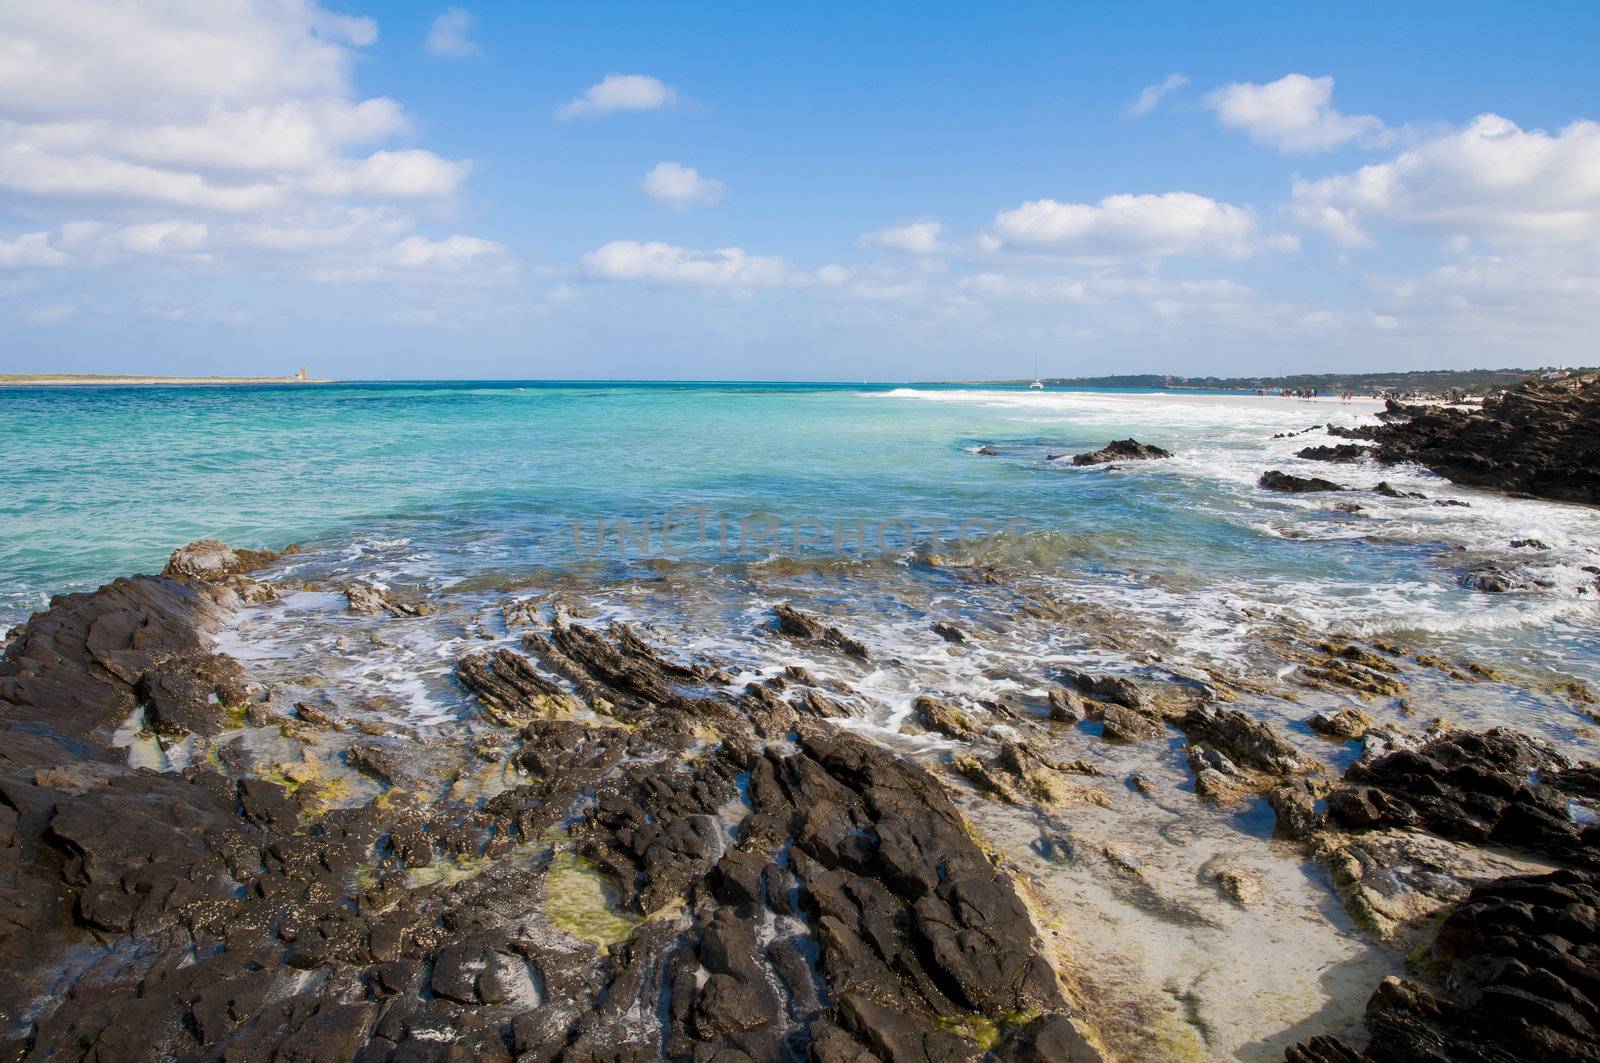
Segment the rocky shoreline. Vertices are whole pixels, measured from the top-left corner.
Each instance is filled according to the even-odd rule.
[[[1455,482],[1529,497],[1600,505],[1600,375],[1590,374],[1551,381],[1533,378],[1474,409],[1439,406],[1408,406],[1390,399],[1381,425],[1329,430],[1338,435],[1375,444],[1369,455],[1383,464],[1416,463]],[[1352,444],[1303,450],[1302,457],[1338,462],[1357,461],[1368,453]]]
[[[63,596],[9,635],[0,664],[0,971],[0,1051],[5,1059],[1060,1060],[1132,1059],[1101,1026],[1114,1021],[1053,928],[1072,915],[1042,907],[1023,871],[973,827],[971,799],[1038,818],[1038,852],[1077,860],[1071,823],[1112,804],[1095,763],[1062,758],[1058,738],[1088,731],[1106,744],[1182,743],[1196,802],[1226,810],[1266,800],[1284,845],[1327,868],[1341,904],[1377,944],[1412,952],[1412,975],[1379,983],[1367,1008],[1368,1046],[1309,1030],[1288,1060],[1600,1059],[1600,771],[1516,732],[1378,727],[1352,706],[1311,719],[1328,742],[1362,742],[1362,754],[1341,774],[1228,702],[1246,688],[1222,675],[1150,681],[1083,668],[1059,671],[1042,703],[959,703],[932,691],[916,700],[914,724],[943,750],[916,758],[846,728],[861,694],[800,661],[867,663],[873,652],[840,622],[781,603],[766,622],[797,663],[743,682],[724,663],[653,645],[626,624],[583,624],[581,602],[505,614],[521,637],[461,655],[455,677],[479,707],[459,734],[428,744],[261,684],[213,642],[230,617],[285,592],[268,580],[277,556],[209,543],[181,549],[161,577],[126,577],[92,593]],[[1403,693],[1401,649],[1345,643],[1302,657],[1303,683],[1367,697]],[[1179,923],[1212,918],[1168,897],[1121,848],[1107,841],[1100,857],[1133,903]],[[380,626],[420,623],[427,606],[368,584],[343,587],[350,611]],[[1210,873],[1221,896],[1247,908],[1261,889],[1250,874],[1223,862]],[[970,634],[948,623],[935,636],[956,647]]]

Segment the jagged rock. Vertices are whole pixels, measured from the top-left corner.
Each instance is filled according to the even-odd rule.
[[[1352,464],[1365,460],[1371,453],[1371,448],[1350,444],[1339,444],[1341,445],[1307,447],[1297,453],[1298,458],[1336,463]]]
[[[1075,692],[1060,686],[1053,685],[1048,689],[1047,698],[1049,707],[1050,719],[1058,722],[1075,723],[1085,718],[1089,710],[1082,696]]]
[[[999,456],[1001,452],[992,445],[982,445],[972,452],[981,456]]]
[[[1011,876],[978,843],[939,782],[892,750],[801,716],[761,682],[731,694],[726,671],[668,660],[621,625],[605,634],[559,623],[522,641],[531,658],[505,649],[467,656],[456,674],[517,730],[469,720],[461,737],[426,744],[395,737],[351,744],[350,765],[398,786],[361,808],[306,799],[314,778],[268,777],[286,739],[273,736],[259,748],[237,737],[185,773],[133,771],[108,739],[143,704],[153,726],[230,727],[249,694],[237,666],[209,652],[205,631],[235,599],[226,585],[160,578],[120,581],[92,595],[63,596],[9,640],[0,675],[0,1014],[29,1020],[0,1034],[0,1055],[60,1059],[538,1059],[855,1060],[911,1058],[1097,1059]],[[1063,767],[1023,742],[1001,743],[990,770],[1029,801],[1068,786]],[[326,701],[297,706],[301,731],[286,740],[310,766],[327,762]],[[424,767],[440,764],[472,776],[510,756],[503,783],[465,803]],[[547,699],[570,698],[568,684],[597,710],[597,720],[555,719]],[[549,863],[579,864],[574,896],[554,887]]]
[[[1329,1036],[1291,1047],[1285,1056],[1289,1063],[1412,1063],[1419,1060],[1600,1060],[1600,919],[1600,892],[1593,874],[1563,869],[1546,875],[1504,877],[1480,885],[1444,919],[1427,950],[1425,965],[1441,972],[1442,991],[1396,976],[1384,979],[1368,1003],[1364,1020],[1372,1039],[1362,1053]]]
[[[1488,562],[1470,569],[1460,577],[1460,586],[1489,593],[1501,593],[1518,590],[1526,590],[1552,587],[1551,582],[1523,569],[1515,569],[1493,562]]]
[[[1292,779],[1268,791],[1267,799],[1276,816],[1274,830],[1279,836],[1302,839],[1323,825],[1323,815],[1318,809],[1316,793],[1306,779]]]
[[[1327,492],[1347,490],[1345,486],[1317,477],[1299,477],[1276,470],[1265,472],[1260,478],[1257,484],[1262,488],[1274,491],[1288,493]]]
[[[822,644],[859,659],[866,660],[869,655],[864,645],[819,618],[788,605],[781,603],[774,607],[779,632],[794,639]]]
[[[1071,462],[1076,466],[1088,466],[1122,460],[1152,460],[1170,458],[1173,454],[1159,447],[1141,443],[1133,438],[1110,442],[1100,450],[1075,455]]]
[[[1134,709],[1144,709],[1150,705],[1150,697],[1139,684],[1123,676],[1107,675],[1097,675],[1070,668],[1063,668],[1062,675],[1090,697],[1100,701],[1112,703]]]
[[[1361,710],[1352,706],[1346,706],[1335,710],[1317,712],[1307,719],[1307,723],[1311,729],[1324,736],[1340,740],[1361,739],[1372,726],[1372,720]]]
[[[968,715],[958,707],[948,701],[928,695],[921,695],[916,698],[913,705],[913,711],[919,723],[928,729],[952,738],[963,739],[974,735],[977,729]]]
[[[232,576],[240,575],[264,567],[283,556],[299,552],[299,547],[292,545],[281,551],[235,549],[218,540],[210,539],[195,542],[174,551],[162,572],[163,576],[207,582],[221,582]]]
[[[1160,725],[1141,712],[1118,704],[1104,704],[1098,707],[1098,718],[1102,724],[1102,736],[1109,741],[1133,743],[1153,738],[1163,733]]]
[[[1514,549],[1523,548],[1538,550],[1548,550],[1551,548],[1542,541],[1535,538],[1524,538],[1510,541],[1509,546]]]
[[[1535,497],[1592,504],[1600,501],[1600,377],[1593,373],[1554,381],[1532,380],[1483,403],[1481,409],[1405,406],[1390,400],[1388,422],[1372,435],[1379,445],[1374,457],[1385,463],[1414,462],[1456,482]]]
[[[1423,828],[1442,837],[1480,844],[1493,842],[1549,855],[1580,867],[1600,865],[1600,827],[1581,828],[1573,821],[1558,785],[1567,766],[1559,755],[1513,732],[1497,728],[1483,733],[1453,732],[1429,740],[1417,749],[1400,749],[1349,767],[1342,786],[1328,797],[1329,818],[1351,828],[1390,826]]]
[[[327,711],[306,702],[295,702],[294,707],[295,711],[300,720],[312,726],[339,731],[345,730],[343,722]]]
[[[1197,743],[1190,745],[1187,755],[1188,764],[1194,777],[1196,794],[1203,800],[1218,805],[1232,805],[1242,800],[1245,795],[1244,781],[1236,765],[1220,752],[1206,745]]]
[[[1392,486],[1387,481],[1383,481],[1370,488],[1373,492],[1384,497],[1399,498],[1426,499],[1426,495],[1419,492],[1410,492],[1402,491]]]
[[[1236,710],[1205,704],[1190,708],[1180,724],[1191,742],[1208,744],[1226,754],[1234,763],[1259,772],[1281,776],[1305,770],[1308,765],[1299,753],[1264,722],[1256,721]]]
[[[429,615],[432,610],[426,604],[402,602],[385,589],[366,583],[350,583],[344,589],[351,611],[366,615],[375,615],[386,612],[397,618],[413,618]]]
[[[580,707],[577,700],[551,680],[540,674],[528,658],[504,648],[491,653],[482,651],[470,654],[456,664],[456,677],[481,700],[491,717],[508,726],[521,726],[535,719],[568,718]]]
[[[967,639],[965,632],[959,627],[951,623],[943,621],[936,621],[931,626],[931,630],[946,641],[953,643],[964,643]]]

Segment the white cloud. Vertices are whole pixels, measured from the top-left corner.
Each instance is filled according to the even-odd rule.
[[[935,253],[944,249],[941,241],[942,223],[936,220],[924,219],[892,227],[871,231],[860,237],[858,243],[865,247],[873,247],[922,254]]]
[[[0,193],[33,216],[56,217],[57,232],[19,238],[25,245],[0,244],[0,262],[108,267],[132,254],[242,264],[298,276],[371,272],[380,277],[413,276],[419,269],[397,264],[395,248],[417,229],[413,220],[393,209],[399,203],[443,200],[457,192],[472,166],[418,147],[386,144],[410,130],[405,110],[391,98],[358,96],[352,79],[357,48],[377,40],[374,22],[328,12],[311,0],[177,0],[138,5],[110,0],[14,0],[5,5],[0,34]],[[461,260],[435,252],[425,268],[458,276],[462,260],[500,275],[508,263],[480,255]],[[467,235],[430,241],[461,251]]]
[[[128,251],[147,254],[190,254],[200,251],[207,239],[208,227],[204,224],[187,221],[168,221],[130,225],[120,230],[112,239],[116,247]]]
[[[307,181],[308,189],[320,195],[389,199],[430,198],[450,195],[471,170],[471,162],[447,160],[426,150],[410,149],[397,151],[379,151],[358,162],[341,162],[310,176]]]
[[[659,284],[730,288],[772,287],[792,282],[796,275],[781,257],[749,255],[741,248],[727,248],[704,252],[664,243],[619,240],[610,242],[583,256],[584,267],[592,277],[610,280],[632,280]]]
[[[1173,192],[1157,195],[1112,195],[1095,204],[1063,203],[1050,199],[1029,201],[1012,210],[998,212],[990,236],[990,246],[1046,251],[1089,260],[1156,258],[1181,254],[1218,254],[1235,258],[1247,256],[1264,245],[1252,209],[1220,202],[1189,192]]]
[[[0,267],[23,268],[60,265],[66,262],[69,256],[52,245],[48,232],[34,232],[7,239],[0,236]]]
[[[660,162],[647,173],[640,187],[650,198],[679,210],[695,207],[716,205],[721,202],[726,192],[726,184],[719,180],[703,177],[696,169],[673,162]]]
[[[1166,95],[1189,84],[1191,79],[1180,73],[1171,73],[1159,82],[1145,87],[1138,96],[1127,108],[1129,113],[1135,115],[1144,115],[1154,110]]]
[[[469,38],[477,20],[470,12],[461,8],[450,8],[436,18],[430,28],[426,38],[426,50],[433,55],[450,58],[464,58],[482,55],[481,47]]]
[[[677,101],[677,90],[650,76],[616,74],[609,74],[600,82],[588,88],[583,94],[557,109],[556,118],[567,119],[586,116],[602,116],[620,110],[653,110],[671,105]]]
[[[484,239],[461,235],[456,235],[440,240],[432,240],[419,236],[411,236],[397,244],[394,250],[394,265],[406,269],[441,269],[457,271],[477,262],[503,257],[506,250],[502,244]]]
[[[1525,131],[1504,117],[1485,113],[1461,129],[1428,140],[1386,162],[1325,179],[1294,182],[1292,212],[1300,221],[1349,246],[1371,243],[1374,226],[1396,224],[1445,238],[1447,248],[1460,253],[1475,239],[1506,246],[1600,245],[1600,123],[1575,121],[1553,136],[1542,130]]]
[[[1255,142],[1270,145],[1285,153],[1326,151],[1357,140],[1370,144],[1381,143],[1387,130],[1384,123],[1373,115],[1343,115],[1331,103],[1334,80],[1331,76],[1313,78],[1295,72],[1268,84],[1235,83],[1224,86],[1207,95],[1206,104],[1216,112],[1223,127],[1246,131]]]

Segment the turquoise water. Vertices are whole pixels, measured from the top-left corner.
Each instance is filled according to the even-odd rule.
[[[1067,955],[1107,1007],[1140,1017],[1128,1055],[1166,1054],[1202,1023],[1212,1057],[1282,1060],[1285,1042],[1314,1029],[1352,1034],[1375,981],[1401,969],[1401,957],[1370,946],[1340,913],[1325,874],[1270,841],[1270,808],[1218,808],[1196,801],[1182,738],[1126,744],[1101,741],[1099,726],[1033,727],[1064,667],[1136,677],[1163,692],[1204,682],[1334,772],[1360,752],[1312,733],[1311,713],[1354,703],[1400,740],[1438,719],[1476,729],[1503,724],[1552,741],[1577,758],[1600,757],[1594,712],[1560,682],[1575,676],[1600,690],[1600,608],[1591,566],[1600,565],[1600,511],[1460,490],[1418,469],[1320,465],[1295,455],[1332,439],[1319,425],[1370,423],[1376,403],[1304,402],[1248,395],[839,385],[414,383],[266,388],[0,389],[0,628],[21,621],[53,594],[160,567],[176,545],[210,536],[242,546],[306,548],[257,574],[278,588],[270,599],[226,613],[213,635],[284,718],[304,702],[374,732],[445,749],[467,749],[483,727],[482,709],[454,677],[463,656],[521,642],[561,618],[603,628],[621,620],[668,655],[725,669],[729,693],[802,664],[847,714],[832,722],[889,744],[942,774],[984,842],[1029,876],[1030,890],[1072,935]],[[1088,761],[1101,801],[1054,812],[982,799],[940,766],[953,751],[978,752],[1017,728],[1058,762]],[[1503,677],[1475,683],[1403,654],[1405,695],[1367,699],[1302,683],[1296,669],[1340,635],[1389,640],[1464,668],[1463,657],[1502,669]],[[1180,925],[1127,893],[1124,877],[1092,857],[1052,863],[1036,849],[1042,823],[1089,855],[1111,845],[1134,858],[1152,894],[1215,913],[1215,922]],[[825,615],[868,649],[864,660],[777,635],[771,608],[780,601]],[[913,722],[916,697],[953,698],[989,730],[973,743],[952,743]],[[423,618],[354,614],[342,590],[352,581],[374,582],[433,607]],[[1175,452],[1169,460],[1080,469],[1060,457],[1130,436]],[[1266,469],[1329,477],[1356,489],[1333,495],[1279,496],[1256,486]],[[1248,911],[1218,898],[1206,869],[1223,857],[1264,884]],[[1462,583],[1480,565],[1500,565],[1527,589],[1490,595]],[[352,730],[323,734],[320,755],[337,772]],[[750,518],[785,526],[771,541],[739,541]],[[138,763],[180,767],[184,756],[150,742]],[[953,530],[969,519],[1010,530],[960,541]],[[1389,499],[1367,490],[1380,479],[1428,499]],[[835,522],[867,532],[836,557]],[[270,751],[292,741],[270,726],[252,737]],[[685,541],[692,513],[709,518],[706,541]],[[671,511],[679,531],[663,551],[662,515]],[[500,784],[464,775],[451,793]],[[949,643],[933,625],[956,624],[964,641]],[[617,521],[631,522],[630,550],[618,546]],[[320,743],[293,738],[296,758]],[[1149,795],[1122,784],[1138,772]]]
[[[1356,485],[1382,478],[1469,500],[1472,507],[1448,509],[1361,495],[1362,514],[1331,511],[1328,499],[1276,497],[1253,486],[1266,467],[1329,473],[1292,455],[1323,434],[1273,440],[1272,435],[1328,421],[1359,423],[1373,407],[1235,396],[844,385],[421,382],[302,387],[0,388],[0,623],[19,621],[54,592],[91,587],[124,572],[158,570],[173,547],[206,536],[252,547],[304,543],[313,558],[387,557],[387,574],[434,588],[506,574],[547,573],[579,564],[620,577],[658,569],[661,551],[594,551],[596,520],[650,520],[658,538],[662,513],[704,507],[714,540],[689,550],[689,560],[736,565],[774,553],[816,556],[833,550],[833,522],[865,521],[867,553],[878,552],[876,525],[895,518],[882,543],[892,558],[965,520],[1023,521],[1026,531],[991,543],[1009,559],[1086,588],[1100,581],[1133,617],[1177,618],[1200,640],[1244,600],[1297,609],[1311,622],[1370,631],[1400,628],[1572,662],[1593,648],[1594,605],[1582,567],[1595,561],[1597,522],[1593,511],[1456,490],[1417,471],[1334,469]],[[1459,586],[1462,566],[1489,558],[1529,564],[1506,544],[1531,535],[1555,548],[1536,560],[1553,586],[1519,595],[1488,596]],[[1088,471],[1048,459],[1130,435],[1178,451],[1174,461]],[[777,518],[785,532],[738,554],[740,520]],[[819,542],[792,541],[795,519],[820,524]]]

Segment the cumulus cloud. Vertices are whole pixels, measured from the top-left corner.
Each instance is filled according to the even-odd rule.
[[[0,237],[0,267],[23,268],[60,265],[66,262],[69,256],[51,244],[49,232],[33,232],[10,238]]]
[[[673,162],[660,162],[645,175],[640,187],[650,198],[679,210],[715,205],[721,202],[727,190],[724,182],[702,176],[696,169]]]
[[[425,44],[428,52],[437,56],[449,58],[468,58],[482,54],[480,46],[470,39],[470,35],[476,23],[475,17],[464,8],[450,8],[435,18],[429,29]]]
[[[941,241],[942,223],[936,220],[924,219],[869,232],[860,237],[858,242],[861,246],[887,249],[920,254],[936,253],[944,249]]]
[[[444,200],[454,194],[471,170],[470,162],[388,142],[410,132],[403,106],[391,98],[359,96],[353,82],[356,49],[375,42],[378,28],[372,20],[330,13],[311,0],[169,0],[160,4],[130,4],[109,0],[15,0],[5,6],[5,43],[0,45],[0,191],[37,217],[55,216],[59,230],[41,240],[34,233],[24,250],[0,251],[0,259],[36,265],[76,263],[101,267],[126,255],[257,260],[268,254],[302,272],[359,269],[360,260],[395,269],[388,256],[415,223],[395,209],[399,204]]]
[[[341,197],[351,196],[389,199],[434,198],[450,194],[470,171],[471,163],[445,159],[425,150],[412,149],[396,151],[379,151],[361,160],[331,165],[311,176],[306,186],[317,194]]]
[[[1145,87],[1134,101],[1127,108],[1129,113],[1135,115],[1144,115],[1154,110],[1166,95],[1189,84],[1191,79],[1180,73],[1171,73],[1161,81]]]
[[[1254,142],[1270,145],[1285,153],[1304,153],[1330,150],[1356,140],[1369,144],[1382,143],[1388,130],[1379,118],[1369,115],[1346,115],[1334,108],[1331,101],[1334,83],[1332,76],[1313,78],[1303,74],[1293,73],[1267,84],[1233,83],[1211,92],[1205,100],[1225,128],[1246,131]]]
[[[605,115],[618,111],[638,111],[658,109],[672,105],[678,98],[676,89],[653,77],[633,74],[628,75],[612,73],[608,75],[600,82],[590,87],[581,95],[558,108],[555,113],[561,119]]]
[[[443,268],[447,270],[458,271],[476,262],[503,257],[505,253],[504,246],[494,241],[462,235],[454,235],[442,240],[431,240],[421,236],[411,236],[399,242],[394,249],[394,263],[398,268],[411,269]]]
[[[1051,199],[1030,200],[1016,208],[998,213],[989,236],[989,246],[1051,252],[1083,259],[1142,259],[1184,254],[1211,254],[1237,258],[1247,256],[1265,245],[1285,246],[1281,238],[1262,238],[1254,210],[1184,191],[1161,194],[1107,196],[1096,204],[1064,203]]]
[[[1370,244],[1375,226],[1396,224],[1444,238],[1453,250],[1462,251],[1473,239],[1508,246],[1600,245],[1600,123],[1575,121],[1553,135],[1541,130],[1524,130],[1505,117],[1485,113],[1458,130],[1430,139],[1385,162],[1327,178],[1295,181],[1291,211],[1301,222],[1348,246]]]
[[[611,241],[584,256],[583,263],[589,275],[601,279],[642,281],[656,284],[730,288],[770,287],[790,283],[796,275],[781,257],[751,255],[736,247],[703,252],[661,242]]]

